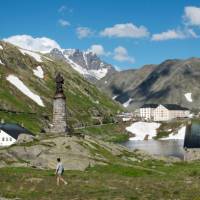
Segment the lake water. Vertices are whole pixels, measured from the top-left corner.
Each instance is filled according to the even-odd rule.
[[[142,141],[127,141],[121,144],[124,146],[131,149],[136,149],[143,150],[149,153],[154,155],[167,156],[172,156],[182,158],[184,153],[183,146],[184,140],[146,140]]]

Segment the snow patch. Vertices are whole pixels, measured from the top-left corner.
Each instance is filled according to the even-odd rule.
[[[136,122],[131,125],[132,126],[126,127],[126,129],[127,131],[132,133],[135,134],[135,137],[132,137],[128,140],[144,140],[147,135],[148,135],[148,139],[151,139],[157,135],[157,130],[160,126],[162,124],[153,122],[152,123],[144,122]]]
[[[104,67],[105,64],[102,62],[100,63],[100,67]]]
[[[186,93],[184,94],[187,101],[189,102],[193,102],[192,97],[192,93]]]
[[[83,75],[89,75],[89,74],[86,69],[85,69],[79,65],[77,64],[69,58],[69,55],[64,55],[67,60],[76,71]]]
[[[19,78],[14,75],[9,75],[6,79],[13,85],[18,88],[21,92],[30,98],[40,106],[44,107],[44,105],[42,99],[41,100],[40,96],[37,95],[32,92]]]
[[[123,103],[123,105],[125,108],[129,106],[133,99],[131,97],[127,102]]]
[[[93,70],[88,70],[88,73],[94,77],[99,80],[106,76],[106,75],[108,71],[108,69],[106,68],[101,68],[103,69]]]
[[[38,77],[39,78],[43,79],[44,78],[44,74],[43,70],[41,66],[39,66],[35,69],[33,69],[33,71],[34,75]]]
[[[162,138],[160,139],[163,140],[183,140],[185,136],[186,126],[183,126],[183,127],[179,129],[177,134],[171,133],[168,137]]]
[[[5,65],[1,60],[0,58],[0,63],[1,65]]]
[[[67,60],[71,65],[73,68],[75,70],[84,76],[92,76],[99,80],[100,79],[104,77],[107,73],[108,69],[104,68],[97,70],[88,70],[82,67],[69,58],[69,55],[65,55],[67,54],[64,55]]]
[[[3,46],[1,44],[0,46],[0,50],[3,50]]]
[[[20,51],[23,55],[27,54],[32,57],[38,62],[42,62],[42,56],[39,54],[38,53],[23,49],[19,49]]]
[[[83,52],[83,57],[87,67],[88,67],[87,57],[86,56],[86,52]]]
[[[64,55],[65,54],[69,56],[74,54],[76,50],[77,49],[61,49],[61,51]]]

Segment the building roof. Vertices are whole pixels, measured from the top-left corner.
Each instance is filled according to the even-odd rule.
[[[200,148],[200,124],[192,123],[194,124],[188,125],[187,124],[186,131],[184,142],[184,148]]]
[[[17,139],[19,135],[23,133],[24,134],[34,135],[30,132],[30,131],[24,128],[18,124],[10,123],[0,123],[0,130],[2,130],[8,134],[12,137],[16,139]]]
[[[139,108],[157,108],[158,106],[158,104],[144,104],[144,105]]]
[[[159,104],[161,105],[168,109],[169,110],[189,110],[189,109],[176,104]],[[144,105],[139,108],[156,108],[160,105],[158,104],[144,104]]]
[[[189,109],[176,104],[162,104],[163,106],[169,110],[189,110]]]

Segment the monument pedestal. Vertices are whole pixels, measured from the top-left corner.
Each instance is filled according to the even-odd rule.
[[[54,98],[53,103],[53,117],[52,126],[50,132],[53,133],[66,133],[67,131],[67,126],[66,117],[67,119],[66,112],[66,98],[64,94],[62,93],[57,93]]]

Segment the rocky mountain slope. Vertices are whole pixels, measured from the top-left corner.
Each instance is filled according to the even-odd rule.
[[[71,126],[81,126],[84,124],[91,124],[96,123],[99,118],[104,118],[108,119],[115,113],[121,109],[120,105],[114,102],[109,98],[103,94],[93,85],[87,81],[68,64],[65,62],[51,58],[46,55],[22,49],[6,42],[0,41],[0,115],[0,119],[4,119],[4,121],[23,123],[24,126],[35,132],[39,131],[44,127],[48,126],[51,122],[52,106],[52,100],[55,90],[55,86],[54,79],[57,72],[61,72],[65,78],[64,91],[67,98],[68,122]]]
[[[115,72],[111,77],[106,76],[97,83],[99,87],[105,91],[116,100],[122,103],[126,107],[131,110],[133,110],[138,107],[145,103],[170,103],[179,104],[194,110],[199,110],[200,106],[200,60],[199,58],[191,58],[186,60],[167,60],[160,64],[156,65],[145,66],[140,69],[134,70],[128,70],[120,72]]]
[[[77,49],[65,49],[61,50],[54,48],[56,49],[52,49],[50,53],[48,54],[52,57],[56,59],[61,60],[65,62],[70,64],[74,69],[82,75],[88,80],[95,82],[98,80],[99,80],[108,74],[113,71],[115,71],[112,65],[108,64],[103,61],[95,54],[89,51],[80,51]]]

